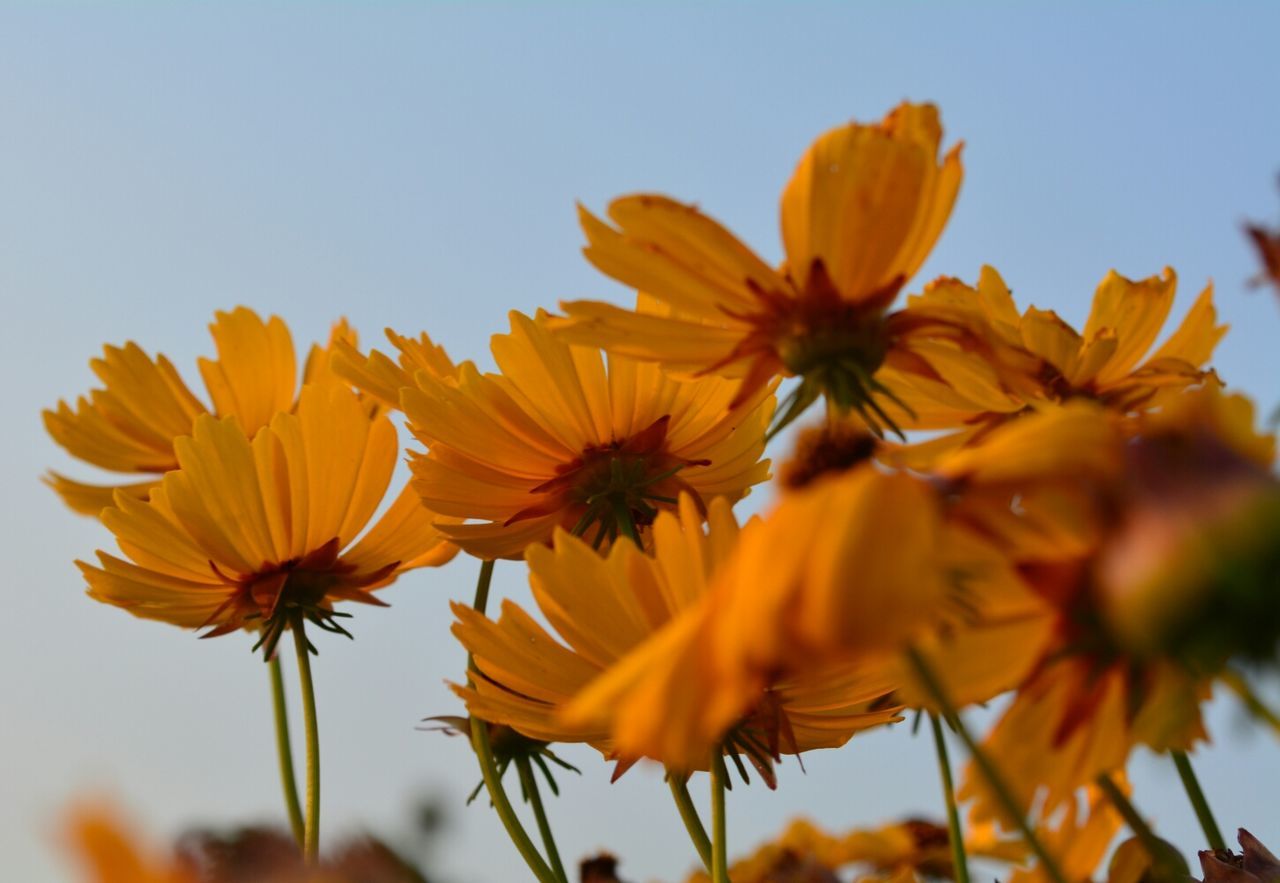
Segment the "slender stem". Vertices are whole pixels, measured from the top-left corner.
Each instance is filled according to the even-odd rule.
[[[939,707],[943,716],[954,723],[957,733],[965,744],[991,790],[1009,818],[1014,820],[1022,836],[1039,861],[1042,869],[1053,883],[1066,883],[1066,878],[1031,826],[1000,772],[985,751],[977,744],[946,694],[940,681],[925,659],[915,647],[908,647],[906,654],[916,676],[931,698]]]
[[[320,766],[319,739],[315,697],[310,662],[310,650],[305,634],[302,614],[298,612],[294,615],[291,627],[294,639],[304,715],[306,754],[306,812],[304,832],[304,856],[308,863],[314,863],[318,856],[319,844],[320,790]]]
[[[727,773],[720,748],[716,747],[709,766],[711,789],[712,826],[713,831],[711,876],[713,883],[729,883],[727,852],[727,831],[725,798]]]
[[[470,733],[472,745],[480,766],[483,780],[489,793],[491,802],[510,838],[539,883],[561,883],[541,856],[520,822],[503,787],[490,742],[487,723],[473,716],[470,720]],[[484,560],[481,564],[473,606],[476,611],[483,614],[486,610],[494,566],[494,560]],[[468,654],[468,674],[475,672],[474,659]]]
[[[551,869],[560,883],[568,883],[568,881],[543,804],[536,779],[533,774],[529,758],[521,755],[516,761],[519,776],[526,796],[532,807]]]
[[[1107,773],[1097,775],[1096,783],[1119,813],[1133,834],[1142,842],[1153,859],[1158,859],[1160,855],[1157,836],[1124,793]]]
[[[956,883],[969,883],[969,876],[966,851],[955,795],[954,783],[942,726],[939,717],[936,713],[929,713],[947,810],[949,836]]]
[[[1276,733],[1280,735],[1280,715],[1268,708],[1256,694],[1243,675],[1236,671],[1227,669],[1220,674],[1219,678],[1245,705],[1250,712],[1270,726]]]
[[[271,684],[278,761],[283,792],[290,828],[299,847],[304,846],[305,834],[305,825],[297,791],[281,665],[278,655],[273,654],[268,664]]]
[[[494,559],[482,561],[473,604],[473,608],[479,613],[484,614],[486,610],[495,563]]]
[[[687,779],[669,769],[667,777],[670,789],[681,818],[692,842],[709,874],[712,870],[712,847],[700,817],[687,788]]]
[[[1171,754],[1185,790],[1194,810],[1200,825],[1211,849],[1224,851],[1227,847],[1224,838],[1205,797],[1186,753],[1180,750],[1173,750]]]
[[[480,764],[482,775],[493,805],[511,840],[524,859],[539,883],[558,883],[557,878],[544,861],[522,826],[501,784],[490,744],[487,723],[472,717],[470,726],[472,744]]]

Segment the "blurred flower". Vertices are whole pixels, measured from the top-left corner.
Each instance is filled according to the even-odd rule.
[[[1204,883],[1275,883],[1280,880],[1280,860],[1249,832],[1242,828],[1238,832],[1238,841],[1242,848],[1242,854],[1237,855],[1229,851],[1225,853],[1206,850],[1198,853],[1204,877]]]
[[[173,441],[191,433],[197,418],[206,412],[206,407],[188,388],[166,356],[150,357],[131,341],[122,348],[106,345],[103,357],[89,363],[105,387],[78,399],[74,409],[64,401],[42,415],[47,430],[57,443],[78,459],[113,472],[146,475],[146,480],[132,484],[104,486],[81,483],[51,471],[45,481],[77,512],[93,515],[114,504],[114,491],[118,488],[135,499],[145,500],[150,489],[158,484],[160,474],[178,468]],[[293,409],[299,381],[290,331],[280,318],[273,316],[265,323],[251,310],[240,306],[230,312],[217,312],[210,328],[219,355],[216,360],[201,358],[198,365],[217,417],[233,417],[250,437],[277,413]],[[327,347],[312,346],[304,366],[303,383],[318,383],[334,379],[328,368],[329,352],[340,342],[356,343],[356,333],[342,320],[334,324]]]
[[[1209,499],[1227,493],[1242,475],[1256,488],[1259,456],[1269,461],[1271,440],[1253,435],[1249,403],[1209,387],[1183,394],[1150,415],[1124,420],[1102,407],[1091,405],[1103,433],[1087,445],[1079,435],[1056,440],[1062,450],[1080,449],[1075,468],[1063,469],[1056,487],[1025,486],[1004,508],[985,506],[984,529],[1005,548],[1025,580],[1053,611],[1053,625],[1032,657],[1036,661],[1011,704],[985,739],[987,751],[998,760],[1018,802],[1025,808],[1040,802],[1049,814],[1076,789],[1103,774],[1123,769],[1133,748],[1142,744],[1157,752],[1188,749],[1205,736],[1199,706],[1208,696],[1215,669],[1190,654],[1204,629],[1239,633],[1274,621],[1267,580],[1256,580],[1249,601],[1236,600],[1234,608],[1215,592],[1198,547],[1222,512]],[[940,473],[963,463],[973,475],[1008,469],[1022,446],[1008,443],[1020,435],[1031,441],[1032,420],[1022,418],[940,461]],[[972,768],[962,793],[976,797],[975,813],[982,819],[1000,815]],[[1200,591],[1217,600],[1212,617],[1184,618],[1187,592],[1178,586],[1185,577],[1193,584],[1191,611],[1202,611]],[[1079,526],[1052,543],[1035,543],[1034,535],[1055,536],[1041,526],[1026,538],[1022,530],[1055,520]],[[1229,622],[1218,628],[1222,614],[1251,603],[1261,611],[1259,623]],[[1087,416],[1089,403],[1077,402],[1035,420],[1063,420],[1072,410]],[[1264,561],[1273,558],[1274,543],[1246,531]],[[1173,633],[1188,642],[1151,640],[1171,621],[1186,625]],[[1166,528],[1175,534],[1174,542],[1154,543]],[[958,508],[964,510],[971,489],[960,488]],[[1274,536],[1275,522],[1260,534]],[[1218,668],[1229,653],[1218,653]]]
[[[533,319],[513,311],[510,333],[492,337],[492,350],[502,374],[481,374],[469,363],[462,364],[456,381],[419,370],[414,387],[402,390],[403,405],[413,433],[429,450],[410,454],[414,486],[430,509],[469,522],[440,524],[440,530],[468,552],[482,558],[520,558],[530,544],[548,542],[557,527],[585,536],[597,547],[631,530],[644,537],[659,510],[673,506],[678,493],[691,493],[701,508],[718,496],[735,502],[768,476],[769,462],[760,460],[774,401],[768,385],[743,398],[736,382],[713,378],[684,382],[669,378],[657,367],[610,356],[607,365],[598,350],[567,345],[547,332],[545,314]]]
[[[1271,284],[1280,295],[1280,229],[1269,228],[1258,224],[1249,223],[1244,226],[1244,231],[1254,246],[1262,266],[1259,272],[1251,281],[1251,285]]]
[[[167,473],[145,503],[121,492],[102,516],[128,560],[99,551],[99,567],[78,561],[94,598],[123,608],[137,616],[191,628],[210,627],[209,637],[248,627],[259,628],[267,656],[294,615],[331,630],[342,631],[331,605],[340,599],[381,604],[369,591],[393,582],[405,569],[443,564],[457,552],[433,526],[435,517],[407,486],[375,524],[365,529],[388,488],[399,450],[394,427],[385,416],[372,416],[350,389],[333,384],[304,387],[295,413],[278,413],[250,439],[236,418],[197,417],[192,435],[175,442],[178,469]]]
[[[734,862],[729,869],[733,883],[840,883],[840,869],[857,865],[869,873],[858,879],[906,881],[921,879],[954,879],[948,830],[943,826],[923,819],[910,819],[873,829],[854,829],[842,835],[829,834],[802,817],[791,821],[778,839],[761,846],[749,857]],[[967,838],[967,855],[1007,862],[1020,861],[1026,850],[1020,843],[979,835]],[[701,870],[687,877],[686,883],[707,883],[709,877]]]
[[[1089,883],[1105,856],[1123,823],[1120,815],[1098,787],[1090,785],[1071,794],[1051,811],[1044,811],[1035,827],[1038,837],[1057,863],[1068,883]],[[1008,879],[1009,883],[1048,883],[1051,879],[1036,862],[1029,868],[1017,868]],[[1128,784],[1121,775],[1117,786],[1128,792]],[[1128,883],[1139,883],[1136,879]]]
[[[656,632],[683,634],[685,614],[696,606],[738,538],[739,530],[726,499],[712,500],[705,534],[694,499],[683,494],[678,514],[662,512],[653,525],[653,555],[646,555],[630,543],[617,543],[603,556],[581,540],[558,530],[552,547],[534,546],[528,551],[531,584],[537,606],[566,644],[559,643],[515,603],[506,600],[496,624],[463,605],[455,605],[455,634],[473,655],[480,676],[471,687],[454,686],[475,717],[508,725],[535,739],[548,742],[585,741],[622,762],[619,773],[639,757],[657,758],[682,773],[707,767],[714,742],[702,743],[690,729],[692,707],[707,699],[696,687],[662,679],[655,692],[621,702],[588,703],[574,720],[562,715],[565,705],[605,672],[626,684],[638,663],[632,652]],[[841,745],[856,731],[895,720],[897,710],[881,700],[892,688],[881,679],[842,672],[834,678],[778,683],[760,691],[751,708],[737,708],[725,749],[732,760],[749,762],[772,785],[772,763],[780,754]],[[662,671],[675,670],[695,681],[703,648],[695,643],[662,660]]]
[[[134,831],[125,823],[117,810],[105,803],[82,803],[70,811],[64,838],[83,870],[85,883],[196,883],[200,880],[195,867],[172,852],[142,845]]]
[[[993,268],[983,267],[976,290],[956,279],[939,279],[911,300],[904,314],[951,317],[956,323],[983,324],[1007,347],[1021,349],[1035,357],[1015,379],[1007,366],[993,365],[982,356],[940,339],[921,342],[914,353],[934,371],[904,371],[889,365],[879,377],[909,414],[891,401],[885,408],[914,429],[963,429],[899,453],[898,462],[921,467],[945,449],[973,440],[992,427],[1024,412],[1028,407],[1085,398],[1095,400],[1122,415],[1156,408],[1189,387],[1205,383],[1216,384],[1216,375],[1203,367],[1228,328],[1217,324],[1211,286],[1203,291],[1173,334],[1153,353],[1146,355],[1165,323],[1173,302],[1177,279],[1172,271],[1136,282],[1111,271],[1099,285],[1082,335],[1051,311],[1029,308],[1019,315],[1008,287]]]
[[[1095,565],[1100,597],[1106,623],[1127,651],[1140,656],[1171,655],[1203,671],[1216,672],[1229,657],[1274,661],[1280,626],[1275,590],[1280,572],[1280,483],[1272,470],[1276,439],[1255,432],[1253,404],[1245,398],[1208,391],[1182,397],[1144,420],[1137,438],[1127,446],[1120,512]]]
[[[781,226],[786,260],[778,270],[769,266],[722,226],[693,207],[654,194],[623,197],[608,205],[611,226],[584,209],[579,214],[588,242],[584,255],[601,271],[640,291],[642,307],[656,300],[663,306],[631,311],[591,300],[562,303],[567,317],[554,325],[563,338],[697,375],[712,373],[745,379],[739,396],[746,399],[776,376],[801,376],[802,382],[785,408],[780,423],[787,423],[821,395],[841,411],[855,410],[873,429],[894,428],[884,413],[876,371],[889,364],[909,373],[922,365],[913,353],[917,341],[940,336],[964,347],[986,348],[988,342],[971,328],[914,312],[885,314],[905,283],[920,268],[948,219],[962,176],[958,144],[938,160],[942,131],[935,106],[903,103],[877,124],[849,124],[821,135],[804,155],[782,195]]]

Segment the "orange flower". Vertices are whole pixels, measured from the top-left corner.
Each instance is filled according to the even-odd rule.
[[[883,363],[911,371],[920,364],[911,354],[915,341],[939,335],[966,347],[986,347],[976,331],[914,313],[885,314],[903,286],[923,263],[949,217],[962,177],[958,145],[938,160],[942,132],[936,107],[903,103],[877,124],[851,124],[823,134],[806,152],[782,195],[781,224],[786,260],[778,270],[769,266],[723,227],[693,207],[656,195],[629,196],[612,201],[607,212],[615,228],[582,209],[581,221],[588,240],[585,255],[599,270],[644,293],[636,312],[589,300],[561,304],[568,317],[555,326],[564,338],[692,374],[745,378],[740,395],[747,398],[777,375],[804,378],[781,419],[785,424],[821,395],[842,410],[856,410],[873,428],[892,427],[876,394],[883,390],[875,376]]]
[[[510,334],[494,335],[491,346],[501,374],[481,374],[469,362],[460,366],[456,380],[418,370],[414,385],[400,392],[411,430],[428,452],[411,454],[412,483],[429,508],[467,523],[441,523],[440,530],[468,552],[482,558],[520,558],[528,545],[549,542],[556,527],[590,537],[597,546],[631,530],[643,539],[659,510],[672,507],[679,493],[691,493],[702,508],[719,496],[735,502],[768,476],[769,462],[760,460],[774,399],[768,386],[743,399],[738,383],[717,378],[683,382],[668,377],[659,367],[612,356],[605,362],[598,350],[568,345],[548,333],[545,314],[533,319],[513,311]]]
[[[118,491],[115,506],[102,512],[103,523],[113,532],[127,560],[99,551],[99,567],[77,561],[88,583],[90,596],[140,616],[190,628],[210,627],[214,636],[251,626],[260,628],[267,655],[294,617],[304,617],[322,627],[342,631],[334,620],[333,601],[348,600],[380,604],[369,591],[391,583],[406,569],[443,564],[458,551],[432,525],[438,516],[424,508],[408,486],[374,525],[365,529],[387,490],[399,451],[394,427],[386,417],[372,414],[347,387],[330,384],[304,387],[295,413],[278,413],[250,439],[235,417],[198,416],[192,435],[176,441],[177,469],[166,474],[144,503]]]
[[[1097,401],[1123,415],[1157,408],[1191,386],[1217,383],[1215,374],[1204,367],[1227,328],[1217,324],[1211,286],[1203,291],[1169,339],[1148,356],[1148,352],[1165,323],[1173,302],[1177,278],[1168,268],[1163,275],[1134,282],[1112,271],[1099,285],[1082,335],[1052,312],[1031,308],[1019,315],[1008,287],[993,268],[983,267],[976,290],[955,279],[937,279],[921,295],[910,298],[905,314],[986,326],[1005,352],[1020,350],[1031,357],[1013,369],[1014,359],[999,366],[944,339],[923,340],[914,351],[923,364],[906,371],[890,365],[879,377],[896,399],[885,407],[907,427],[932,430],[962,427],[958,432],[899,453],[896,462],[923,467],[944,450],[973,440],[992,427],[1035,407],[1083,398]]]
[[[94,515],[113,503],[116,489],[142,501],[158,483],[160,474],[178,468],[174,440],[191,433],[197,418],[207,411],[163,354],[153,359],[131,341],[123,347],[104,346],[104,356],[89,363],[105,387],[78,399],[74,408],[63,401],[43,414],[46,429],[56,442],[76,458],[113,472],[148,476],[143,482],[104,486],[81,483],[53,471],[45,479],[74,511]],[[298,382],[295,354],[289,330],[278,316],[264,322],[251,309],[239,307],[230,312],[217,312],[210,328],[218,353],[218,359],[199,359],[199,368],[216,416],[236,418],[243,431],[251,435],[278,414],[294,408]],[[329,351],[341,341],[356,342],[356,334],[343,319],[334,324],[327,347],[312,346],[304,365],[303,382],[316,383],[334,379],[328,368]]]
[[[199,879],[195,868],[172,854],[152,850],[141,845],[136,836],[123,822],[115,810],[106,805],[85,803],[76,807],[70,815],[65,838],[84,871],[86,883],[196,883]]]
[[[639,757],[655,757],[682,773],[707,768],[712,743],[700,743],[687,731],[691,708],[706,699],[694,687],[662,682],[673,689],[659,700],[651,694],[624,707],[609,705],[618,715],[617,727],[586,697],[587,712],[569,717],[565,705],[609,678],[627,677],[615,673],[621,665],[634,672],[635,651],[656,634],[683,634],[698,617],[690,617],[738,540],[739,529],[724,498],[711,501],[706,534],[694,498],[683,494],[678,515],[662,512],[653,525],[653,555],[646,555],[630,543],[616,543],[604,557],[581,540],[558,530],[552,547],[531,546],[527,556],[535,602],[565,643],[558,642],[515,603],[506,600],[496,624],[463,605],[455,605],[455,634],[471,653],[480,676],[473,687],[454,687],[475,717],[510,726],[538,741],[586,741],[627,766]],[[896,708],[882,700],[893,686],[874,674],[846,670],[804,679],[780,680],[757,693],[752,708],[737,708],[725,750],[732,759],[744,758],[772,783],[771,761],[781,754],[841,745],[856,731],[896,720]],[[661,660],[662,671],[677,670],[695,680],[706,648],[693,642]]]

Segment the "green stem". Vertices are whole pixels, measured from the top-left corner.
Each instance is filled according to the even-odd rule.
[[[486,611],[495,561],[490,559],[482,561],[473,604],[473,608],[479,613],[484,614]]]
[[[1211,849],[1218,850],[1226,850],[1226,844],[1220,829],[1210,808],[1186,753],[1175,749],[1171,754],[1185,790],[1194,810],[1200,825]]]
[[[557,879],[540,855],[521,824],[503,788],[495,763],[489,738],[487,724],[482,720],[471,718],[471,741],[480,764],[482,775],[493,805],[511,840],[524,859],[539,883],[558,883]]]
[[[712,755],[709,767],[711,788],[712,830],[712,864],[711,871],[712,883],[729,883],[727,851],[727,832],[725,799],[727,774],[721,750],[718,746]]]
[[[303,617],[300,611],[294,614],[291,628],[294,638],[304,714],[306,752],[306,811],[303,848],[306,861],[311,864],[317,860],[319,849],[320,773],[319,736],[314,688],[310,664],[310,650],[304,631]]]
[[[1250,712],[1267,724],[1278,734],[1280,734],[1280,715],[1268,708],[1256,694],[1243,675],[1236,671],[1227,669],[1220,674],[1219,678],[1245,705]]]
[[[1160,853],[1156,835],[1125,794],[1105,772],[1096,776],[1096,783],[1119,813],[1133,834],[1142,841],[1148,852],[1155,859]]]
[[[947,811],[949,835],[956,883],[969,883],[969,876],[966,851],[955,795],[954,783],[942,726],[938,714],[930,713],[930,717]]]
[[[1036,834],[1001,774],[985,751],[977,744],[947,696],[940,681],[927,662],[916,648],[910,646],[905,652],[916,676],[944,717],[954,723],[957,733],[966,746],[988,785],[1009,818],[1014,820],[1022,836],[1039,861],[1042,869],[1053,883],[1067,883],[1065,876]]]
[[[271,684],[278,761],[282,786],[290,828],[299,847],[304,846],[305,834],[305,825],[297,791],[281,665],[278,655],[273,654],[268,664]]]
[[[470,720],[470,733],[472,745],[480,766],[483,780],[489,793],[491,802],[510,838],[539,883],[561,883],[545,862],[520,822],[503,787],[490,742],[487,723],[473,716]],[[494,566],[494,560],[484,560],[481,565],[473,606],[476,611],[483,614],[486,610]],[[469,653],[467,666],[469,674],[476,671],[474,661]]]
[[[532,807],[550,866],[559,883],[569,883],[556,845],[554,837],[528,757],[521,756],[516,759],[517,768],[524,792]]]
[[[708,873],[712,873],[712,850],[711,843],[687,787],[687,780],[681,775],[669,770],[667,776],[670,789],[681,818],[692,842]]]

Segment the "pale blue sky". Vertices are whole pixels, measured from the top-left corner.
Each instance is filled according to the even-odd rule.
[[[0,437],[6,638],[0,645],[3,722],[0,726],[0,848],[7,880],[63,880],[49,834],[65,802],[86,788],[109,789],[155,830],[279,816],[264,669],[237,636],[207,642],[88,601],[71,561],[107,543],[103,529],[64,510],[36,478],[45,467],[74,468],[43,434],[38,411],[93,384],[86,362],[105,343],[130,339],[171,356],[193,383],[212,311],[241,303],[286,317],[301,348],[343,313],[373,341],[383,326],[428,331],[456,357],[487,361],[486,337],[505,328],[505,311],[550,306],[560,297],[627,296],[581,260],[573,201],[600,207],[612,196],[643,188],[698,202],[769,258],[778,258],[777,195],[806,144],[822,130],[851,118],[876,118],[904,97],[939,102],[949,137],[966,140],[967,178],[949,227],[913,290],[936,273],[974,277],[982,262],[998,266],[1018,297],[1082,323],[1094,285],[1111,266],[1136,277],[1174,265],[1182,283],[1177,315],[1210,278],[1231,331],[1216,362],[1223,376],[1271,408],[1280,398],[1276,350],[1280,319],[1272,296],[1243,289],[1256,265],[1238,230],[1242,218],[1276,219],[1280,142],[1275,45],[1280,7],[1261,4],[1072,6],[873,4],[571,5],[249,4],[214,8],[141,3],[111,8],[69,4],[0,8],[0,285],[9,329],[1,356],[8,383],[9,431]],[[391,610],[357,610],[355,643],[323,639],[316,668],[324,744],[326,829],[397,825],[409,794],[440,788],[455,809],[444,870],[457,883],[524,879],[519,860],[486,807],[460,807],[478,774],[464,743],[414,731],[419,717],[457,710],[441,681],[461,675],[462,654],[448,634],[447,599],[469,596],[476,566],[464,559],[442,571],[413,574],[385,593]],[[729,804],[737,852],[802,811],[835,828],[941,810],[930,745],[899,728],[784,768],[779,791],[735,790]],[[614,786],[590,751],[566,751],[584,769],[550,810],[568,857],[609,846],[631,880],[676,879],[692,862],[659,776],[639,769]],[[1219,704],[1210,715],[1217,744],[1198,764],[1221,821],[1279,842],[1280,747]],[[1138,757],[1136,802],[1174,839],[1195,844],[1195,822],[1164,763]],[[519,568],[499,567],[500,591],[524,596]]]

